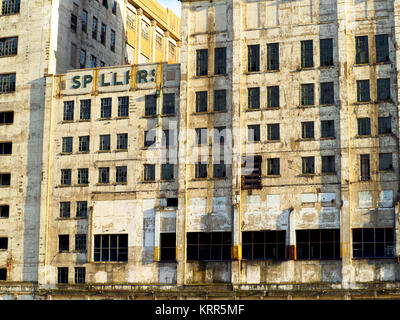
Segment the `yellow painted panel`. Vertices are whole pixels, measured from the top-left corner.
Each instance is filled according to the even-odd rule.
[[[155,53],[155,58],[156,62],[162,62],[163,60],[163,55],[162,51],[156,50]]]
[[[150,58],[150,42],[145,40],[142,37],[141,40],[141,53],[146,56]]]
[[[132,31],[128,29],[127,32],[127,43],[134,47],[136,47],[136,32]]]

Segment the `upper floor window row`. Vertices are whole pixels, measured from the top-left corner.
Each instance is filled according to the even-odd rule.
[[[6,57],[10,56],[17,55],[18,39],[18,37],[11,37],[9,38],[4,38],[0,39],[0,57]]]
[[[201,49],[196,51],[196,76],[208,76],[208,49]],[[226,47],[220,48],[215,48],[214,53],[214,74],[218,75],[219,74],[226,74]]]
[[[8,93],[15,92],[15,90],[16,74],[14,73],[10,74],[0,74],[0,94],[3,93]]]
[[[375,45],[376,63],[381,63],[390,62],[389,51],[389,38],[388,34],[384,34],[380,35],[375,35]],[[355,40],[356,52],[356,64],[367,64],[370,62],[369,51],[369,41],[368,36],[356,36]]]
[[[2,15],[6,15],[19,13],[20,11],[20,0],[2,0]]]

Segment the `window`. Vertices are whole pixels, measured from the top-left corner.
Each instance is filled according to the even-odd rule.
[[[70,57],[70,65],[72,68],[76,68],[77,66],[76,67],[77,53],[77,48],[76,44],[72,43],[71,42]]]
[[[112,7],[112,12],[115,16],[116,14],[117,3],[116,0],[113,0]]]
[[[63,121],[73,121],[74,115],[74,101],[64,101],[64,108]]]
[[[116,35],[114,30],[111,30],[110,39],[110,50],[113,52],[115,52],[115,39],[116,41],[115,37]]]
[[[88,16],[88,12],[84,10],[82,12],[82,32],[87,33],[87,26]]]
[[[242,232],[242,250],[243,260],[265,260],[274,259],[281,260],[285,259],[285,249],[286,251],[285,243],[286,231],[251,231],[247,232]]]
[[[224,162],[220,162],[222,163],[217,163],[213,164],[213,177],[216,178],[225,178],[226,176],[226,166]]]
[[[173,180],[174,178],[174,165],[172,164],[162,164],[161,167],[161,180]]]
[[[100,135],[99,150],[102,151],[110,151],[110,135]]]
[[[7,268],[0,268],[0,280],[3,281],[7,280]]]
[[[0,174],[0,186],[10,186],[11,174],[7,173],[4,173]]]
[[[113,234],[111,235],[94,235],[94,261],[128,261],[128,234]]]
[[[214,90],[214,111],[226,111],[226,90]]]
[[[242,185],[243,189],[262,189],[261,173],[262,157],[257,155],[258,156],[252,156],[244,157],[242,161]]]
[[[129,115],[129,96],[126,96],[122,97],[118,97],[118,117],[128,117]]]
[[[86,51],[83,49],[81,49],[80,52],[80,68],[82,69],[86,67]]]
[[[105,66],[105,62],[104,61],[100,61],[100,67],[104,67]]]
[[[162,145],[167,147],[171,145],[174,145],[174,131],[172,130],[163,130],[162,143]]]
[[[15,92],[15,87],[16,77],[15,73],[13,74],[0,74],[0,93],[8,93]]]
[[[129,11],[128,9],[126,18],[127,26],[127,27],[133,30],[134,31],[136,31],[136,16],[130,9]]]
[[[167,207],[178,207],[178,198],[168,198],[166,199],[167,201]]]
[[[169,41],[168,44],[168,58],[169,58],[168,60],[173,62],[174,64],[176,60],[176,45],[173,43]]]
[[[75,250],[78,251],[86,251],[87,245],[86,246],[87,241],[87,237],[86,234],[76,234],[75,237]]]
[[[91,112],[91,101],[90,99],[80,100],[80,120],[90,120]]]
[[[155,164],[144,164],[144,181],[155,181]]]
[[[280,175],[280,159],[278,158],[269,158],[271,159],[267,159],[267,174],[270,175]]]
[[[87,168],[79,168],[78,171],[78,184],[85,185],[89,183],[88,179],[89,169]]]
[[[310,68],[314,66],[313,61],[313,41],[311,40],[307,40],[305,41],[301,41],[301,67],[304,68]]]
[[[126,183],[127,181],[127,166],[117,166],[116,169],[116,182],[119,183]]]
[[[70,202],[60,202],[60,218],[69,218],[70,216]]]
[[[60,284],[67,284],[68,282],[68,267],[59,267],[57,268],[58,272],[58,278],[57,283]]]
[[[260,88],[256,87],[258,88],[248,88],[248,108],[251,109],[259,109],[260,107]]]
[[[20,0],[2,0],[2,15],[15,14],[20,12]]]
[[[0,57],[6,57],[10,56],[17,55],[18,43],[18,37],[12,37],[10,38],[4,38],[0,39]]]
[[[267,140],[270,141],[279,141],[280,139],[280,125],[278,124],[267,124]]]
[[[394,257],[394,228],[360,228],[358,229],[352,229],[353,255],[354,258],[387,258]]]
[[[75,283],[78,284],[84,284],[86,276],[85,277],[86,271],[85,273],[86,268],[84,267],[75,267]]]
[[[7,250],[8,248],[8,238],[6,237],[0,237],[0,250]]]
[[[225,140],[226,131],[226,127],[214,127],[214,133],[213,142],[214,144],[218,144],[220,145],[224,144]]]
[[[107,0],[103,0],[102,3],[105,8],[108,9],[108,1]]]
[[[315,172],[315,161],[314,157],[302,157],[302,174],[314,174]]]
[[[391,134],[392,132],[392,119],[389,115],[389,117],[378,117],[378,134]]]
[[[248,141],[252,141],[255,142],[260,141],[260,126],[258,125],[249,125],[248,128]]]
[[[162,53],[163,47],[163,36],[159,35],[161,34],[156,33],[155,38],[155,46],[156,50],[161,51]]]
[[[70,23],[71,21],[70,25],[70,29],[71,27],[72,32],[76,32],[77,30],[77,16],[73,14],[71,14]]]
[[[279,92],[279,86],[271,86],[267,87],[267,107],[270,108],[278,108],[280,107]]]
[[[146,95],[145,98],[145,116],[155,116],[156,114],[156,107],[157,97],[154,95]]]
[[[379,153],[379,169],[380,171],[384,171],[393,170],[392,155],[391,153]]]
[[[111,118],[112,106],[112,98],[102,98],[101,101],[101,118]]]
[[[260,71],[260,50],[259,45],[249,45],[248,48],[248,72],[253,72]]]
[[[214,63],[214,74],[226,74],[226,49],[225,47],[223,48],[215,48]]]
[[[334,138],[335,136],[334,120],[322,120],[321,123],[321,138]]]
[[[195,166],[195,177],[196,179],[207,178],[207,164],[205,163],[196,163]]]
[[[207,91],[202,91],[200,92],[196,92],[196,112],[207,112]]]
[[[208,49],[203,49],[199,50],[196,50],[196,76],[204,76],[208,75]]]
[[[335,156],[322,156],[322,173],[335,173]]]
[[[391,99],[390,86],[390,78],[386,78],[388,79],[378,79],[377,82],[377,100],[380,101],[390,100]]]
[[[197,128],[195,129],[196,135],[196,143],[199,144],[207,144],[207,128]]]
[[[101,184],[108,184],[109,182],[109,167],[100,167],[99,170],[99,178],[98,182]]]
[[[175,261],[176,259],[176,233],[160,233],[160,261]]]
[[[80,136],[79,139],[79,152],[89,152],[89,136]]]
[[[8,218],[9,216],[9,205],[0,205],[0,218]]]
[[[369,55],[368,40],[368,36],[357,36],[355,40],[356,40],[356,64],[364,64],[369,62]]]
[[[382,35],[376,35],[375,37],[376,57],[376,61],[377,63],[388,62],[390,61],[389,52],[389,47],[388,34],[384,34]]]
[[[59,240],[59,252],[69,251],[69,235],[60,235],[58,236]]]
[[[362,154],[360,155],[361,173],[361,179],[362,181],[366,181],[370,180],[370,155],[368,154]]]
[[[12,111],[8,111],[10,112],[0,112],[0,124],[12,124],[14,119],[14,112]]]
[[[166,115],[174,115],[175,113],[175,94],[173,93],[171,94],[164,94],[163,97],[163,114]]]
[[[304,106],[310,105],[314,105],[314,84],[302,84],[301,87],[301,105]]]
[[[187,232],[187,260],[231,260],[231,232]]]
[[[296,230],[296,239],[297,255],[297,259],[302,260],[311,260],[315,259],[322,260],[327,260],[340,259],[340,229],[317,229],[315,230]]]
[[[371,131],[370,118],[359,118],[358,120],[357,118],[358,128],[358,135],[362,136],[365,135],[371,135]]]
[[[71,185],[71,169],[61,169],[61,185]]]
[[[323,66],[333,66],[333,39],[320,39],[320,65]]]
[[[11,155],[12,153],[12,143],[10,142],[3,142],[5,143],[0,142],[0,155]]]
[[[77,201],[76,204],[76,217],[81,218],[86,218],[88,215],[88,210],[87,201]]]
[[[311,122],[303,122],[301,123],[302,127],[302,138],[305,139],[313,139],[314,137],[314,122],[310,121]]]
[[[106,28],[107,28],[105,24],[103,23],[102,22],[101,29],[100,40],[101,44],[105,45],[106,43]]]
[[[128,135],[127,133],[123,133],[121,134],[117,134],[117,150],[127,150],[128,148]]]
[[[96,68],[97,64],[97,58],[93,55],[91,55],[90,66],[92,68]]]
[[[156,142],[156,131],[157,130],[153,129],[152,130],[144,132],[144,146],[146,147],[150,147],[155,146]]]
[[[142,21],[142,24],[141,35],[143,39],[144,40],[149,41],[150,37],[150,29],[149,31],[150,27],[149,24],[145,23],[147,22]]]
[[[324,83],[320,83],[320,104],[324,105],[333,104],[334,104],[334,83],[332,82],[328,82]]]
[[[270,43],[268,44],[267,45],[267,70],[279,70],[279,43]]]
[[[357,102],[366,102],[370,101],[370,87],[369,80],[357,80]]]

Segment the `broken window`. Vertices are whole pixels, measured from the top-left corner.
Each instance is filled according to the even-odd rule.
[[[163,115],[174,115],[175,113],[175,94],[173,93],[169,94],[164,94],[163,97]]]
[[[393,160],[392,153],[379,153],[379,170],[382,171],[393,170]]]
[[[213,164],[213,174],[214,178],[222,178],[226,177],[226,166],[224,162],[220,162],[222,163],[217,163]]]
[[[145,116],[155,116],[156,114],[156,107],[157,97],[153,94],[151,95],[146,95],[145,98]]]
[[[71,169],[61,169],[61,185],[71,185]]]
[[[111,29],[110,40],[110,50],[114,52],[115,52],[115,42],[116,40],[115,35],[116,37],[115,31]]]
[[[305,139],[310,139],[314,138],[314,123],[313,121],[309,121],[307,122],[303,122],[301,123],[302,129],[302,138]]]
[[[7,269],[5,268],[0,268],[0,280],[3,281],[7,280]]]
[[[279,90],[279,86],[269,86],[271,87],[267,87],[267,107],[270,108],[279,108],[280,106]]]
[[[155,164],[144,164],[144,181],[155,181]]]
[[[260,140],[260,125],[248,125],[248,141],[253,142],[261,141]]]
[[[199,179],[203,178],[207,178],[207,164],[205,163],[196,163],[195,166],[195,178]]]
[[[203,144],[207,144],[207,128],[195,128],[196,136],[196,143],[199,145]]]
[[[120,133],[122,134],[117,134],[117,142],[116,149],[119,150],[127,150],[128,148],[128,134],[126,133]]]
[[[222,48],[215,48],[214,55],[214,74],[226,74],[226,48],[224,47]]]
[[[389,47],[388,34],[383,34],[381,35],[376,35],[375,37],[376,57],[376,61],[377,63],[388,62],[390,61],[389,52]]]
[[[99,170],[99,176],[98,183],[103,184],[108,184],[109,182],[109,167],[100,167]]]
[[[278,158],[269,158],[271,159],[267,159],[267,175],[280,175],[280,159]]]
[[[78,31],[77,30],[77,16],[73,14],[71,14],[70,23],[71,21],[70,26],[71,30],[74,32]]]
[[[279,70],[279,43],[270,43],[268,44],[267,45],[267,70]]]
[[[58,236],[59,240],[59,252],[69,251],[69,235],[60,235]]]
[[[175,261],[176,259],[176,233],[160,233],[160,261]]]
[[[208,49],[199,49],[201,50],[196,50],[196,76],[206,76],[208,73]]]
[[[116,182],[119,183],[126,183],[127,181],[127,166],[117,166],[116,169]]]
[[[0,218],[8,218],[9,216],[9,205],[0,205]]]
[[[371,133],[371,131],[370,118],[359,118],[357,119],[358,127],[358,135],[362,136],[365,135],[370,135]]]
[[[87,33],[87,26],[88,16],[88,12],[86,10],[82,10],[82,32]]]
[[[334,83],[332,82],[328,82],[324,83],[320,83],[320,104],[324,105],[333,104],[334,104]]]
[[[315,172],[315,158],[313,157],[302,157],[302,174],[314,174]]]
[[[75,267],[75,283],[77,284],[81,284],[85,283],[86,273],[86,268],[84,267]]]
[[[86,51],[83,49],[81,49],[80,52],[80,68],[82,69],[86,67]]]
[[[248,88],[248,108],[251,109],[259,109],[260,107],[260,88],[258,87],[256,88]]]
[[[0,75],[0,93],[8,93],[15,92],[15,87],[16,77],[15,73],[11,74],[4,74]]]
[[[378,117],[378,134],[391,134],[392,132],[392,120],[391,116],[387,117]]]
[[[321,138],[334,138],[335,136],[334,120],[322,120],[321,123]]]
[[[118,117],[128,117],[129,115],[129,96],[126,96],[122,97],[118,97]]]
[[[258,155],[254,156],[248,156],[243,158],[242,163],[242,189],[261,189],[262,187],[261,171],[262,161],[262,157]]]
[[[0,250],[7,250],[8,248],[8,238],[6,237],[0,237]]]
[[[111,235],[94,235],[94,261],[128,261],[128,234],[113,234]]]
[[[89,169],[87,168],[78,168],[78,179],[77,183],[81,185],[85,185],[89,183],[88,179]]]
[[[1,142],[0,145],[0,155],[11,155],[12,153],[12,142]]]
[[[12,37],[8,38],[4,38],[0,39],[0,57],[5,57],[17,55],[18,41],[18,37]]]
[[[110,149],[110,135],[100,135],[99,150],[102,151],[109,151]]]
[[[231,260],[231,232],[187,232],[187,260],[215,260],[219,261],[224,260]]]
[[[75,237],[75,250],[78,251],[86,251],[87,245],[87,238],[86,234],[76,234]]]
[[[277,124],[267,124],[267,140],[270,141],[276,141],[280,140],[280,125],[279,123]]]
[[[243,259],[248,260],[270,260],[268,259],[285,260],[285,245],[286,231],[250,231],[248,232],[242,232],[242,255]]]
[[[333,64],[333,39],[320,39],[320,65],[323,66],[332,66]]]
[[[360,156],[361,174],[361,179],[362,181],[366,181],[370,180],[370,155],[368,154],[361,154]]]
[[[86,218],[88,215],[88,210],[87,201],[77,201],[76,204],[76,217],[81,218]]]
[[[260,71],[260,50],[259,45],[249,45],[248,48],[248,72],[253,72]]]
[[[322,156],[322,173],[335,173],[335,156]]]
[[[356,40],[356,64],[364,64],[369,62],[369,53],[368,40],[368,36],[357,36],[355,40]]]
[[[101,101],[101,118],[111,118],[112,108],[112,98],[102,98]]]
[[[366,102],[370,101],[370,87],[369,80],[357,80],[357,102]]]
[[[172,164],[162,164],[161,167],[161,179],[166,181],[175,179],[174,178],[174,165]]]
[[[13,111],[9,111],[7,112],[0,112],[0,124],[12,124],[14,119],[14,113]]]
[[[89,146],[90,136],[80,136],[79,139],[79,152],[89,152]]]
[[[60,217],[63,218],[69,218],[70,216],[70,202],[60,202]]]
[[[296,230],[296,239],[297,259],[302,260],[311,260],[315,259],[322,260],[327,260],[340,259],[340,229],[317,229],[315,230]]]
[[[85,99],[80,101],[80,120],[90,120],[91,114],[91,100],[89,99]]]
[[[200,92],[196,92],[196,111],[197,113],[202,112],[207,112],[207,91],[202,91]]]
[[[304,106],[310,105],[314,105],[314,84],[302,84],[301,87],[301,105]]]
[[[146,147],[150,147],[155,146],[156,142],[156,130],[154,129],[148,131],[144,131],[144,146]]]
[[[226,90],[214,90],[214,111],[226,111]]]
[[[58,276],[57,283],[60,284],[67,284],[68,282],[68,267],[58,267]]]
[[[310,68],[314,66],[313,63],[313,40],[308,40],[304,41],[301,41],[301,67],[304,68]]]
[[[391,98],[390,78],[386,78],[388,79],[378,79],[377,82],[377,100],[380,101],[390,100]]]
[[[6,15],[19,13],[20,11],[20,0],[2,0],[2,15]]]
[[[74,101],[64,101],[64,108],[63,121],[73,121],[74,115]]]
[[[352,229],[353,255],[354,258],[385,258],[394,257],[394,228],[359,228],[357,229]]]

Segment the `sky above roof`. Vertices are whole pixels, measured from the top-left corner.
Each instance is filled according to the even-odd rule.
[[[181,17],[181,2],[177,0],[157,0],[157,2],[161,4],[164,8],[168,8],[169,9],[179,17]]]

